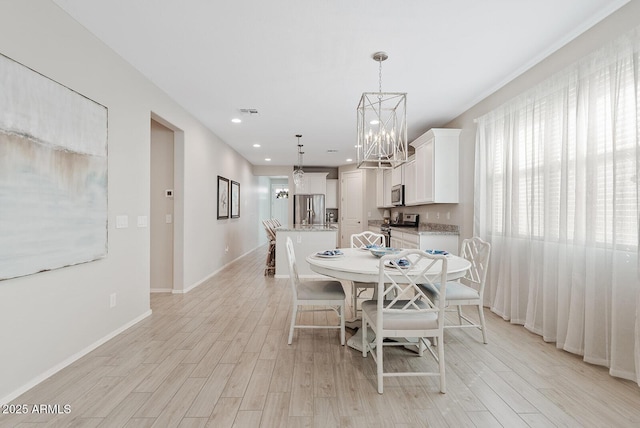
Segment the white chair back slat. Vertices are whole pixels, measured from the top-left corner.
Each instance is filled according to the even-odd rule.
[[[437,298],[434,302],[419,284],[428,284],[441,283],[446,284],[447,258],[443,255],[432,255],[420,250],[406,250],[400,253],[385,256],[380,259],[380,273],[378,285],[378,305],[383,311],[379,311],[380,315],[384,313],[401,313],[411,311],[411,313],[423,313],[444,311],[445,303],[444,294],[446,290],[445,286],[436,291]],[[408,266],[401,266],[396,262],[400,259],[408,260]],[[418,305],[418,300],[427,304],[426,308]],[[397,306],[399,302],[405,302],[402,307]]]
[[[290,283],[292,288],[293,296],[294,300],[297,299],[297,291],[298,285],[300,281],[295,256],[294,245],[290,237],[287,237],[286,242],[286,249],[288,257],[288,262],[290,277]]]
[[[477,237],[473,237],[464,240],[461,246],[461,256],[470,262],[471,266],[468,270],[463,278],[463,282],[482,292],[486,278],[490,253],[490,244]]]
[[[351,248],[365,248],[370,245],[375,245],[384,246],[385,239],[384,235],[368,231],[360,233],[351,235]]]

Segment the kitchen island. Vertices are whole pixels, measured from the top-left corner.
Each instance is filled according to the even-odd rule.
[[[313,253],[337,248],[337,237],[338,227],[334,224],[331,225],[305,225],[281,226],[276,228],[276,265],[275,278],[289,278],[289,273],[286,249],[286,238],[291,237],[294,247],[298,272],[301,277],[318,277],[319,275],[311,270],[305,259],[308,255]]]

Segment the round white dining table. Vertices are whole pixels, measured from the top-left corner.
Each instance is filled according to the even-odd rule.
[[[369,283],[377,283],[379,279],[380,259],[372,254],[369,250],[353,248],[340,248],[343,255],[334,257],[324,257],[314,253],[305,258],[314,272],[340,280],[353,281]],[[453,280],[462,277],[471,266],[469,261],[458,256],[447,255],[447,280]],[[356,334],[347,340],[347,346],[362,352],[362,332],[360,327]],[[346,323],[354,328],[362,324],[357,319]],[[434,267],[434,278],[441,273],[437,263]],[[369,330],[368,337],[375,338],[373,331]],[[409,345],[407,349],[415,350],[415,345]],[[399,272],[398,276],[400,280],[402,276]]]
[[[324,257],[320,256],[316,253],[309,255],[306,260],[314,272],[331,277],[335,279],[362,282],[378,282],[380,259],[373,255],[369,250],[353,248],[341,248],[342,256],[332,257]],[[452,255],[447,255],[447,276],[448,280],[452,280],[462,277],[471,265],[469,261],[463,258]],[[434,269],[434,277],[440,273],[439,269]],[[437,268],[437,264],[433,266]]]

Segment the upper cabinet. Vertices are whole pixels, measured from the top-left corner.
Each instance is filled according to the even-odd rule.
[[[303,176],[303,182],[299,185],[295,185],[295,194],[327,194],[327,177],[328,173],[307,173],[305,172]]]
[[[386,208],[393,207],[391,202],[392,172],[390,169],[377,169],[376,172],[376,204],[378,208]]]
[[[392,169],[391,182],[391,187],[404,184],[404,164],[401,165],[396,167]]]
[[[408,161],[408,162],[403,165],[404,169],[404,176],[405,186],[404,191],[405,205],[417,205],[417,192],[416,167],[416,163],[415,156],[411,156]]]
[[[413,199],[410,204],[407,200],[405,205],[415,205],[435,203],[458,203],[459,199],[459,141],[460,129],[453,129],[433,128],[411,143],[415,150],[415,176],[410,183],[405,175],[405,187],[412,187],[416,190],[406,189],[405,193],[411,193]]]
[[[338,209],[338,179],[326,179],[326,195],[325,204],[327,209]]]

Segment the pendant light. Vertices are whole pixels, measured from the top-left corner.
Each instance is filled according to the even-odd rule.
[[[382,62],[389,58],[385,52],[376,52],[371,56],[379,65],[379,92],[363,92],[357,110],[357,160],[358,168],[381,168],[386,169],[393,168],[407,161],[408,157],[407,125],[406,116],[406,93],[396,93],[382,92]]]
[[[301,151],[303,146],[300,142],[301,134],[297,134],[296,136],[298,140],[297,146],[298,148],[298,164],[297,168],[293,171],[293,180],[296,186],[302,186],[304,177],[304,172],[302,168],[302,161],[304,152]]]

